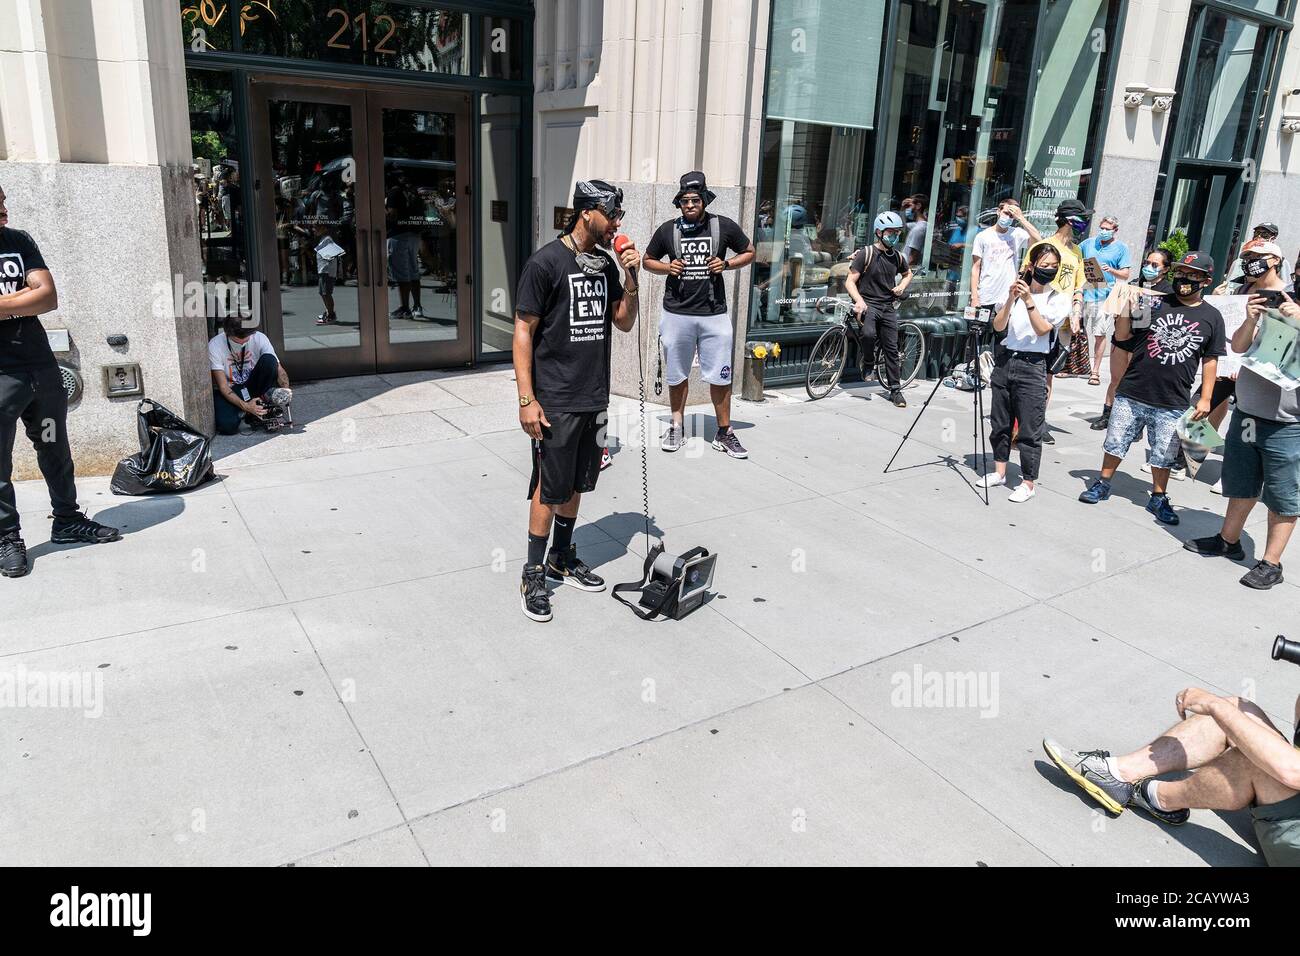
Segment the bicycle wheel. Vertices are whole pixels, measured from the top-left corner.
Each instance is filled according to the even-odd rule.
[[[926,349],[924,334],[918,326],[910,322],[903,322],[899,328],[899,345],[901,386],[906,386],[912,383],[924,367]]]
[[[825,331],[815,344],[810,355],[807,368],[805,386],[811,400],[818,400],[826,396],[837,384],[843,372],[847,356],[847,336],[843,326],[837,325]]]
[[[923,367],[926,351],[924,336],[919,327],[912,322],[901,322],[898,328],[898,340],[900,387],[906,387],[914,381]],[[878,346],[875,373],[878,382],[883,384],[887,381],[884,350]]]

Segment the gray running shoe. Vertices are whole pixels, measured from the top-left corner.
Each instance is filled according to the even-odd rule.
[[[729,428],[724,432],[719,432],[712,443],[712,447],[716,450],[724,452],[733,458],[744,459],[748,457],[748,452],[738,440],[733,431]]]
[[[1129,805],[1136,807],[1143,810],[1159,821],[1171,826],[1180,826],[1186,823],[1190,816],[1190,810],[1184,809],[1169,811],[1156,808],[1146,797],[1146,786],[1153,778],[1144,778],[1133,785]]]
[[[1076,752],[1064,747],[1052,739],[1044,739],[1042,743],[1044,750],[1051,760],[1098,803],[1110,812],[1119,815],[1132,798],[1134,785],[1116,779],[1107,768],[1105,759],[1111,755],[1106,751]]]
[[[683,430],[672,423],[663,436],[661,443],[661,449],[666,452],[674,452],[682,447],[684,443]]]

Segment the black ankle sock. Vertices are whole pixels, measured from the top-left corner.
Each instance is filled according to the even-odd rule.
[[[528,551],[527,566],[535,566],[543,564],[545,557],[546,546],[548,540],[546,536],[539,536],[529,533],[528,538]]]
[[[572,541],[572,537],[577,517],[565,517],[556,515],[554,519],[551,551],[562,552],[567,551]]]

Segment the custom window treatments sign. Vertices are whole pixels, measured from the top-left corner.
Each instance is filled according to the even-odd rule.
[[[874,128],[880,36],[884,20],[885,0],[777,0],[773,3],[767,118],[863,129]]]

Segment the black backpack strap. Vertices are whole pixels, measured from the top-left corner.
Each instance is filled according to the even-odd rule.
[[[674,221],[673,226],[672,247],[674,260],[681,259],[682,255],[681,245],[682,241],[682,233],[679,221]]]
[[[667,590],[661,600],[653,607],[648,610],[643,610],[632,602],[620,595],[624,592],[642,593],[650,580],[652,567],[657,557],[664,552],[662,544],[657,544],[651,550],[644,562],[642,579],[636,581],[613,585],[610,593],[615,599],[629,607],[640,619],[649,621],[661,614],[673,597],[673,590]]]

